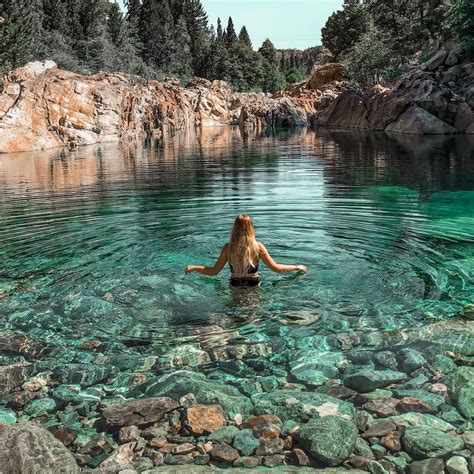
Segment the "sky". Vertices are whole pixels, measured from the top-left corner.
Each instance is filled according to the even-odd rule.
[[[215,24],[220,16],[224,26],[227,25],[227,17],[232,16],[237,32],[245,25],[251,37],[254,48],[258,48],[268,36],[278,49],[293,48],[303,49],[321,44],[321,29],[330,15],[342,6],[343,0],[201,0],[208,14],[210,23]]]
[[[232,16],[235,27],[238,33],[242,25],[246,26],[252,40],[254,48],[257,49],[266,38],[270,38],[277,48],[283,49],[288,48],[303,49],[321,44],[321,29],[330,15],[342,6],[343,0],[201,0],[208,14],[210,23],[216,25],[219,16],[226,27],[228,17]]]

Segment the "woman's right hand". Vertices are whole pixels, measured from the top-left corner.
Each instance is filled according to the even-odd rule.
[[[303,265],[296,265],[297,271],[304,273],[307,273],[308,271],[307,267]]]
[[[185,269],[185,273],[186,275],[192,272],[193,268],[193,266],[192,265],[188,265]]]

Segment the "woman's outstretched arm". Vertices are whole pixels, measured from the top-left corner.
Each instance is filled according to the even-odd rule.
[[[275,272],[280,273],[287,273],[291,272],[296,271],[307,273],[307,268],[303,265],[293,265],[279,264],[274,261],[263,244],[259,242],[259,247],[260,257],[268,268]]]
[[[197,272],[207,276],[214,276],[218,275],[227,262],[228,256],[228,244],[225,244],[222,249],[219,257],[213,267],[209,267],[193,265],[186,266],[185,273],[187,274],[193,272]]]

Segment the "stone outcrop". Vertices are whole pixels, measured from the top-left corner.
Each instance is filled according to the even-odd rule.
[[[80,473],[80,470],[73,456],[64,445],[45,429],[33,424],[28,423],[9,426],[4,426],[0,427],[0,472],[10,474],[33,473],[43,473],[50,472],[70,474]]]
[[[377,130],[384,130],[388,132],[423,135],[430,134],[474,133],[474,64],[463,58],[462,50],[456,49],[449,51],[442,49],[429,60],[401,77],[390,89],[376,85],[371,91],[365,94],[354,90],[348,90],[339,95],[327,108],[321,108],[314,116],[313,124],[323,126]],[[320,72],[316,71],[309,83],[318,86]]]
[[[164,133],[172,133],[198,126],[203,127],[239,124],[246,129],[261,129],[268,126],[281,127],[307,125],[307,110],[289,97],[274,97],[261,93],[234,93],[224,81],[211,81],[196,78],[184,88],[177,79],[164,82],[151,81],[121,73],[100,73],[88,76],[84,76],[61,70],[51,61],[31,63],[10,73],[0,87],[0,153],[40,150],[64,146],[71,148],[83,145],[132,140],[145,136],[160,136]]]
[[[407,73],[390,89],[376,86],[368,93],[352,90],[345,79],[343,66],[335,62],[316,67],[309,81],[291,85],[285,90],[275,94],[255,93],[233,93],[227,83],[196,78],[185,87],[176,80],[160,82],[120,73],[101,73],[85,76],[61,70],[51,61],[29,63],[7,75],[0,86],[0,153],[31,151],[65,146],[72,148],[82,145],[132,140],[145,136],[158,136],[196,127],[238,125],[245,131],[259,131],[266,127],[292,127],[309,125],[376,130],[383,130],[392,133],[430,134],[474,133],[474,64],[464,59],[461,50],[441,50],[427,62]]]

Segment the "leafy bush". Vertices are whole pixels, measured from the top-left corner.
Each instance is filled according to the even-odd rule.
[[[370,87],[377,83],[382,83],[393,76],[394,70],[391,66],[392,50],[387,46],[382,34],[373,24],[369,24],[368,30],[364,33],[356,44],[351,49],[347,55],[344,64],[351,80],[358,86],[364,88]]]
[[[458,0],[451,8],[448,14],[446,25],[454,29],[462,42],[468,53],[473,54],[474,52],[474,2],[471,0]]]
[[[369,17],[365,8],[360,5],[346,2],[342,10],[337,11],[330,16],[322,30],[322,44],[337,58],[342,57],[350,49],[353,44],[359,40],[366,30]]]

